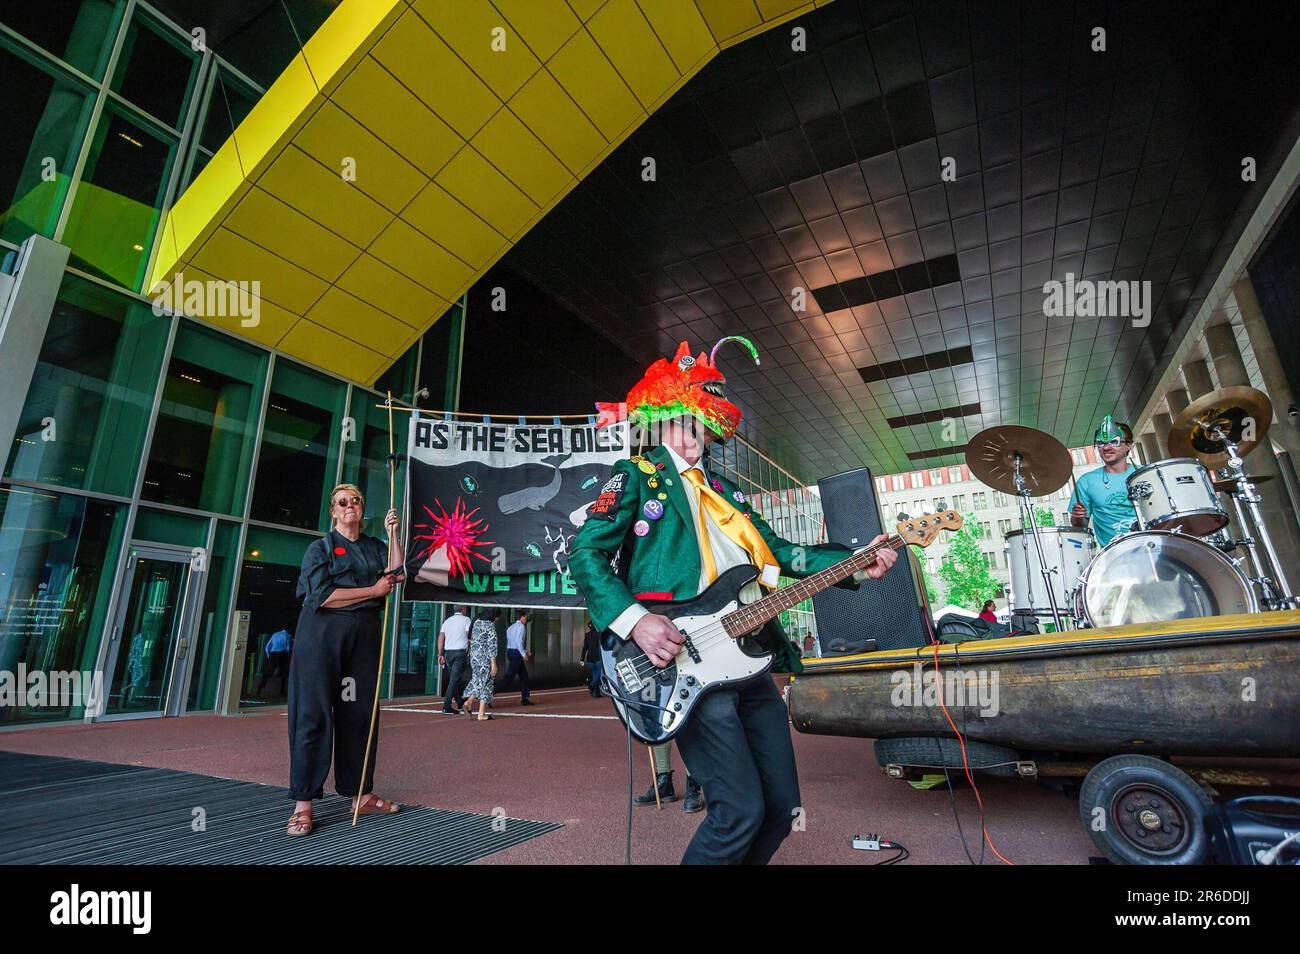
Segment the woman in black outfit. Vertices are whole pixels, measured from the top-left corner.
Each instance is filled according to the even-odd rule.
[[[360,813],[393,813],[399,806],[370,794],[377,751],[375,738],[366,778],[360,781],[378,673],[383,605],[401,575],[385,575],[388,568],[401,566],[404,554],[396,533],[401,521],[394,509],[384,518],[390,543],[361,533],[364,499],[355,484],[340,484],[331,492],[330,515],[334,524],[328,535],[307,547],[296,592],[303,602],[290,666],[288,700],[291,796],[297,804],[285,831],[290,835],[308,835],[312,829],[312,800],[321,797],[333,755],[336,789],[340,795],[363,798]]]

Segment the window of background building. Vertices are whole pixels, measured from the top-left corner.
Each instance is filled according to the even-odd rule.
[[[894,475],[892,479],[893,481],[893,489],[896,490],[904,490],[904,479],[902,475]]]
[[[998,508],[1007,506],[1008,502],[1008,499],[1006,495],[998,491],[993,491],[992,496],[993,506]]]
[[[328,492],[333,487],[337,467],[347,389],[344,383],[315,373],[288,360],[279,359],[273,371],[270,395],[267,401],[250,516],[257,520],[321,531],[327,530]]]
[[[948,467],[948,481],[954,483],[961,481],[961,468],[958,466]]]
[[[53,237],[95,100],[89,88],[70,78],[58,76],[53,68],[0,36],[0,76],[4,76],[6,148],[0,151],[0,238],[17,245],[33,234]],[[39,8],[36,4],[7,4],[0,18],[8,17],[11,7]]]
[[[919,515],[925,513],[927,509],[923,500],[917,500],[913,502],[912,516]]]
[[[967,496],[964,494],[958,494],[953,497],[952,508],[960,512],[965,510],[967,506]]]
[[[224,514],[242,514],[253,452],[253,437],[260,410],[268,353],[182,320],[166,376],[142,491],[143,499]]]
[[[942,483],[942,471],[939,469],[931,469],[929,472],[929,478],[932,485],[936,485]]]
[[[973,495],[973,506],[975,511],[982,511],[988,508],[987,507],[986,492],[975,492]]]
[[[55,305],[22,412],[6,475],[11,478],[126,496],[132,495],[171,319],[154,315],[150,306],[67,273]]]
[[[922,474],[919,472],[913,472],[911,475],[911,487],[914,489],[922,487],[923,483]]]
[[[981,538],[986,539],[991,539],[991,532],[990,523],[987,521],[981,521],[979,524]]]
[[[998,533],[1000,537],[1005,537],[1005,535],[1011,531],[1012,521],[1008,519],[998,521]]]
[[[10,487],[0,494],[0,670],[13,673],[21,663],[29,673],[40,671],[89,672],[95,670],[95,658],[113,583],[113,563],[122,540],[125,507],[76,496]],[[57,699],[49,705],[0,705],[0,723],[64,719],[79,716],[78,699]]]

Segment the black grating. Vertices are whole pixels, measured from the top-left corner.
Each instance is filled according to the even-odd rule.
[[[867,367],[857,368],[863,380],[867,383],[972,363],[973,359],[972,349],[968,346],[938,351]]]
[[[812,289],[812,293],[819,307],[825,312],[837,311],[878,301],[884,301],[905,294],[950,284],[961,280],[957,255],[943,255],[935,258]]]
[[[349,799],[334,796],[315,803],[313,833],[305,837],[288,837],[283,830],[293,806],[285,789],[170,770],[0,752],[0,864],[465,864],[559,828],[559,824],[410,806],[391,816],[367,815],[352,829]],[[195,809],[202,808],[206,830],[193,831]]]
[[[963,445],[912,452],[907,453],[907,458],[911,461],[917,461],[952,455],[957,456],[965,455],[968,445]]]
[[[981,406],[979,402],[955,407],[943,408],[937,410],[910,414],[887,418],[887,422],[890,427],[895,429],[910,426],[938,422],[948,418],[953,418],[977,415],[981,413]]]

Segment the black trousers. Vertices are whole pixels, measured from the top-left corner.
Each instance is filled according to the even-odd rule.
[[[521,701],[528,701],[530,692],[530,679],[525,656],[522,652],[512,649],[507,649],[508,666],[506,674],[502,682],[502,689],[508,689],[518,675],[521,693]]]
[[[697,830],[682,859],[682,864],[767,864],[791,829],[801,803],[787,709],[767,672],[734,687],[714,691],[700,700],[689,722],[676,737],[678,749],[691,777],[701,785],[707,797],[707,817]]]
[[[381,615],[380,610],[312,610],[305,607],[299,618],[296,639],[289,668],[288,725],[290,752],[290,796],[303,801],[321,797],[330,768],[332,747],[336,790],[341,796],[357,796],[378,674]],[[366,778],[360,786],[361,794],[371,792],[377,752],[377,727]]]
[[[461,693],[468,681],[468,650],[444,650],[444,655],[448,672],[448,680],[444,694],[443,711],[452,712],[453,699],[457,708],[463,706],[464,700]]]

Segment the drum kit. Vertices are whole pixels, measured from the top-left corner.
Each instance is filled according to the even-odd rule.
[[[1017,498],[1022,528],[1005,534],[1013,612],[1052,621],[1056,629],[1096,627],[1293,608],[1300,604],[1291,591],[1259,509],[1257,485],[1271,478],[1248,476],[1243,469],[1244,458],[1264,441],[1273,413],[1268,397],[1252,387],[1222,388],[1194,401],[1175,418],[1169,435],[1169,452],[1177,456],[1138,468],[1127,477],[1126,490],[1137,516],[1130,527],[1099,549],[1090,530],[1066,526],[1037,526],[1032,499],[1056,492],[1071,479],[1072,459],[1065,446],[1044,432],[1016,425],[995,426],[978,433],[967,446],[966,459],[973,476],[994,489]],[[1231,539],[1229,512],[1220,498],[1226,498],[1243,538]]]

